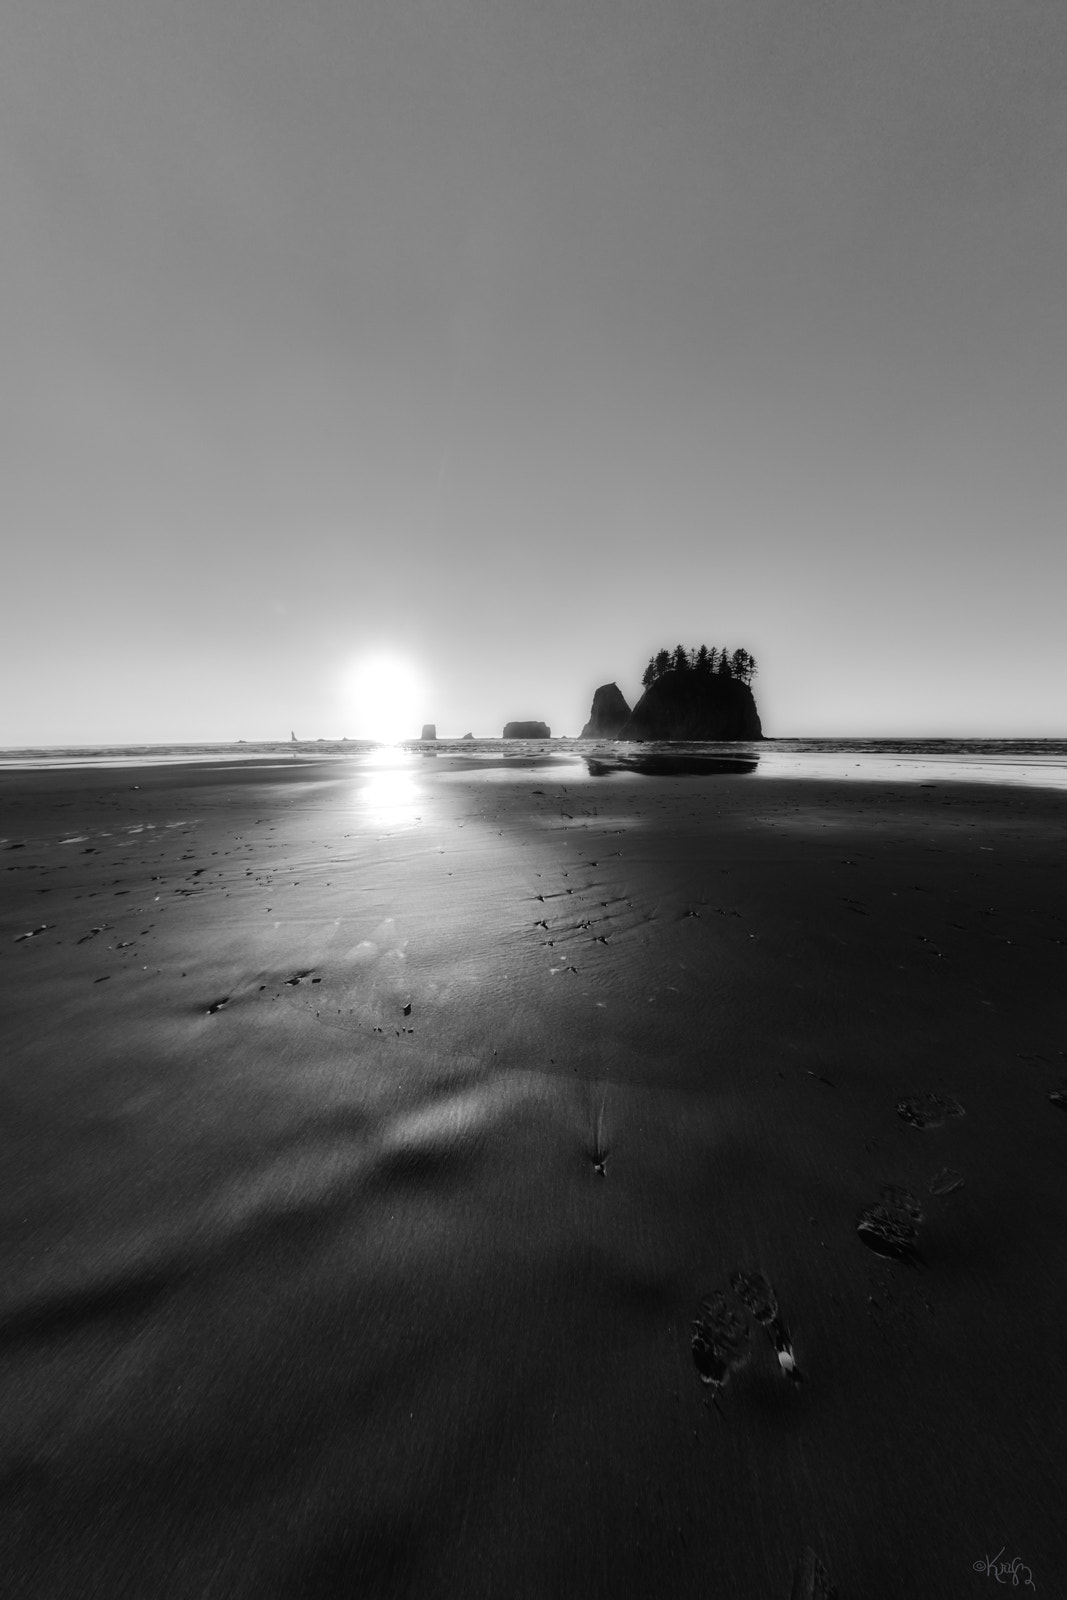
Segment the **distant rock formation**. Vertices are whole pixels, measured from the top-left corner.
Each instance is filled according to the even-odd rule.
[[[436,741],[437,737],[436,728],[436,724],[424,724],[422,728],[421,737],[421,741]]]
[[[516,721],[505,724],[502,737],[506,739],[547,739],[551,737],[550,729],[544,722],[534,721]]]
[[[716,741],[759,740],[763,738],[760,720],[752,692],[748,685],[732,677],[717,673],[704,675],[671,670],[656,678],[644,693],[628,719],[619,730],[617,737],[625,741]]]
[[[615,682],[597,688],[594,694],[589,720],[581,731],[580,738],[613,739],[618,737],[619,731],[631,717],[631,709]]]
[[[472,732],[466,732],[462,737],[462,741],[460,742],[473,741],[474,740],[474,736]]]

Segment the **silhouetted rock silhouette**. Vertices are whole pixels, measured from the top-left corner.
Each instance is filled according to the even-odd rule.
[[[506,724],[502,735],[504,739],[547,739],[551,737],[550,729],[544,722],[534,721],[514,721]]]
[[[747,684],[720,673],[701,674],[671,670],[662,674],[648,687],[617,735],[618,739],[630,741],[661,741],[758,740],[762,738],[762,729],[754,698]]]
[[[631,709],[615,682],[597,688],[594,694],[589,720],[583,728],[580,738],[615,739],[631,715]]]
[[[422,741],[436,741],[437,737],[436,728],[436,724],[424,724],[422,729],[421,738]]]

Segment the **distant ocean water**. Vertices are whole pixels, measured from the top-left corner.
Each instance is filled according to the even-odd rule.
[[[122,767],[191,763],[266,762],[353,759],[359,762],[410,759],[423,750],[477,757],[519,762],[538,757],[568,762],[578,777],[587,771],[582,757],[596,753],[685,751],[687,755],[726,758],[751,757],[756,775],[915,779],[928,776],[1067,788],[1067,739],[768,739],[758,743],[694,743],[679,745],[621,746],[612,742],[558,738],[526,741],[494,739],[442,740],[431,746],[412,740],[399,747],[377,746],[372,741],[346,740],[29,747],[0,749],[0,770],[114,766]]]
[[[0,748],[0,767],[99,766],[132,766],[206,761],[210,762],[299,756],[305,759],[321,756],[366,754],[379,747],[372,741],[319,741],[253,742],[249,741],[160,744],[18,747]]]

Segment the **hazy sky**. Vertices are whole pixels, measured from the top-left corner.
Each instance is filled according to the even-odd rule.
[[[543,717],[557,733],[578,733],[596,684],[614,679],[633,701],[647,656],[663,643],[746,645],[761,663],[755,690],[768,734],[1067,735],[1067,7],[1062,0],[18,0],[5,11],[0,67],[3,581],[1,744],[329,736],[365,732],[350,675],[358,661],[387,651],[422,675],[409,731],[499,733],[506,717]]]

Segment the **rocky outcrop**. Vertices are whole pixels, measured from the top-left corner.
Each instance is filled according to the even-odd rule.
[[[462,742],[472,741],[474,740],[474,736],[472,732],[466,732],[462,737]]]
[[[725,741],[762,739],[761,724],[751,688],[732,677],[720,674],[668,671],[654,681],[641,698],[616,736],[624,741]]]
[[[547,739],[551,737],[550,729],[544,722],[534,721],[516,721],[505,724],[502,737],[506,739]]]
[[[609,739],[617,738],[620,730],[631,716],[631,709],[615,682],[597,688],[594,694],[589,720],[580,733],[580,738]]]
[[[425,724],[422,728],[421,736],[420,737],[422,741],[436,741],[437,737],[436,728],[436,724]]]

